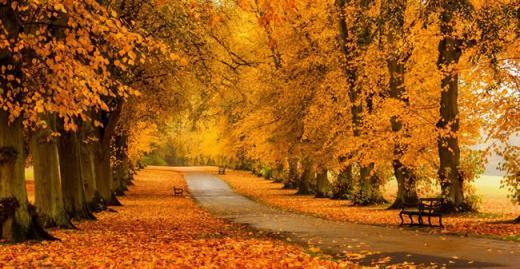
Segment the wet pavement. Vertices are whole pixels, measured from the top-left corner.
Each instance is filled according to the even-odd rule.
[[[391,257],[392,263],[407,261],[419,264],[428,264],[432,262],[441,265],[445,264],[449,268],[520,268],[520,243],[489,239],[429,234],[396,227],[385,227],[332,221],[310,216],[286,212],[251,200],[233,191],[226,183],[210,172],[197,170],[193,168],[175,168],[179,171],[183,172],[191,194],[198,203],[217,216],[267,232],[279,234],[290,241],[306,245],[310,242],[315,246],[328,253],[339,254],[347,252],[356,253],[364,252],[369,254],[361,263],[366,263],[386,257]]]

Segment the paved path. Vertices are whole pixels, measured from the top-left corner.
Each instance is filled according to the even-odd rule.
[[[367,257],[363,262],[367,262],[382,257],[390,256],[393,262],[410,261],[427,264],[434,262],[440,265],[445,264],[450,268],[520,268],[520,243],[488,239],[433,235],[390,227],[384,227],[331,221],[305,215],[290,213],[255,202],[235,192],[223,181],[214,175],[206,172],[199,172],[188,169],[180,170],[184,172],[191,194],[199,203],[215,215],[261,230],[279,233],[297,243],[305,244],[310,241],[323,250],[333,253],[368,251],[378,251],[382,254]]]

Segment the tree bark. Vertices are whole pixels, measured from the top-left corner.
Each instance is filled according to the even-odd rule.
[[[452,21],[455,15],[456,4],[449,1],[442,4],[440,16],[440,29],[443,37],[440,42],[438,47],[439,53],[437,65],[443,77],[441,83],[440,115],[440,119],[437,125],[440,132],[438,140],[438,148],[440,164],[438,172],[441,185],[442,196],[446,199],[444,211],[463,211],[467,209],[465,203],[463,188],[463,176],[460,169],[460,151],[458,139],[459,129],[458,88],[458,79],[459,75],[456,66],[462,54],[462,41],[455,37],[455,31],[452,27]]]
[[[303,172],[300,178],[299,176],[296,183],[297,187],[297,195],[304,195],[313,194],[312,185],[316,178],[315,170],[312,161],[305,159],[302,164],[303,166]]]
[[[333,189],[333,199],[344,200],[352,199],[355,184],[354,179],[353,173],[351,164],[343,169],[342,169],[337,177],[336,182]]]
[[[279,161],[280,162],[277,162],[276,166],[272,173],[272,178],[274,181],[275,182],[280,183],[284,181],[284,167],[283,162]]]
[[[62,177],[62,186],[65,205],[65,209],[69,216],[75,219],[82,220],[91,220],[95,219],[88,208],[88,204],[85,193],[85,187],[83,175],[83,169],[82,164],[80,142],[76,133],[62,132],[60,140],[59,152],[60,154],[60,169]]]
[[[121,205],[112,191],[113,177],[110,158],[110,146],[104,143],[100,143],[99,141],[94,142],[95,154],[95,159],[94,163],[95,167],[95,173],[96,185],[99,193],[105,205],[119,206]]]
[[[88,140],[84,135],[83,130],[81,136],[82,140],[80,144],[81,164],[82,175],[84,183],[85,195],[88,207],[91,212],[99,212],[106,209],[106,206],[97,188],[96,175],[95,159],[94,148],[94,142]]]
[[[113,109],[110,110],[110,112],[104,111],[99,112],[95,115],[103,125],[103,126],[96,128],[94,132],[97,139],[93,143],[95,158],[95,163],[94,161],[96,176],[96,185],[100,195],[104,201],[105,205],[120,206],[121,204],[118,200],[113,189],[114,183],[113,173],[111,161],[111,143],[124,106],[124,100],[114,99],[113,101],[115,105]]]
[[[0,109],[0,199],[13,198],[17,200],[18,206],[13,216],[8,217],[1,225],[1,237],[11,242],[15,243],[27,240],[49,240],[54,239],[42,227],[37,217],[35,210],[30,207],[25,186],[24,152],[22,119],[18,119],[9,125],[9,113]]]
[[[315,197],[318,198],[329,198],[330,196],[331,185],[329,180],[328,177],[328,170],[324,168],[320,168],[318,171],[316,178],[316,183],[317,181],[316,188],[316,193]]]
[[[31,137],[31,148],[34,168],[35,190],[35,205],[41,221],[45,227],[49,227],[72,228],[73,226],[65,210],[62,188],[62,180],[60,170],[60,166],[58,150],[58,138],[52,135],[56,130],[56,117],[53,115],[43,115],[42,118],[48,126],[44,129],[39,130]]]
[[[356,205],[362,205],[362,206],[374,204],[380,204],[386,202],[381,192],[380,187],[380,180],[375,172],[374,168],[374,164],[370,164],[370,165],[360,168],[360,178],[365,180],[359,180],[358,192],[354,196],[353,203]]]
[[[129,167],[128,148],[128,136],[123,134],[116,136],[115,140],[116,162],[114,169],[114,184],[112,187],[117,196],[122,196],[128,190],[128,186],[130,181]]]
[[[284,184],[284,189],[296,189],[296,184],[298,176],[298,171],[297,167],[298,165],[298,160],[295,158],[289,158],[288,161],[288,174],[285,179]]]
[[[409,168],[405,166],[397,159],[393,161],[394,176],[395,175],[398,184],[398,188],[395,200],[389,209],[397,209],[408,206],[413,206],[418,204],[419,200],[417,193],[416,182],[415,174]]]

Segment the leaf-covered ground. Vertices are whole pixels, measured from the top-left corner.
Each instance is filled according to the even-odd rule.
[[[177,172],[160,170],[146,170],[136,177],[136,186],[131,187],[130,194],[120,199],[125,206],[116,208],[117,213],[104,212],[97,215],[98,221],[76,223],[78,230],[53,230],[52,234],[62,241],[10,245],[0,245],[0,268],[326,268],[355,267],[347,262],[337,262],[321,258],[298,246],[257,234],[243,227],[227,223],[211,216],[194,204],[190,198],[173,198],[170,192],[173,186],[186,186],[183,179]]]
[[[325,199],[317,199],[309,195],[294,195],[295,191],[282,189],[283,185],[257,177],[248,172],[236,171],[229,171],[226,175],[221,177],[237,191],[256,200],[281,208],[296,212],[309,214],[329,219],[356,223],[397,226],[400,222],[398,215],[399,210],[386,210],[385,206],[363,207],[350,206],[348,201]],[[434,233],[451,233],[490,236],[517,240],[520,233],[520,225],[508,223],[520,213],[517,208],[509,207],[509,214],[502,213],[493,208],[493,202],[487,201],[483,206],[482,210],[486,214],[470,214],[447,216],[443,219],[446,228],[441,230],[436,228],[432,229],[422,228],[426,231]]]

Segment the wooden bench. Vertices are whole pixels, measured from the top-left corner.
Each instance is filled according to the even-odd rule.
[[[226,167],[224,166],[222,166],[218,168],[218,174],[221,175],[225,175]]]
[[[184,189],[183,188],[179,188],[175,187],[174,186],[173,191],[174,196],[183,196]]]
[[[405,221],[402,215],[407,215],[410,220],[409,226],[428,226],[432,227],[436,226],[441,228],[444,227],[442,221],[442,215],[440,210],[444,202],[444,198],[419,198],[419,204],[411,208],[403,207],[399,214],[401,221],[400,225],[404,225]],[[432,225],[432,217],[438,217],[438,225]],[[417,224],[414,220],[413,216],[417,216]],[[424,217],[427,217],[427,225],[424,221]]]

